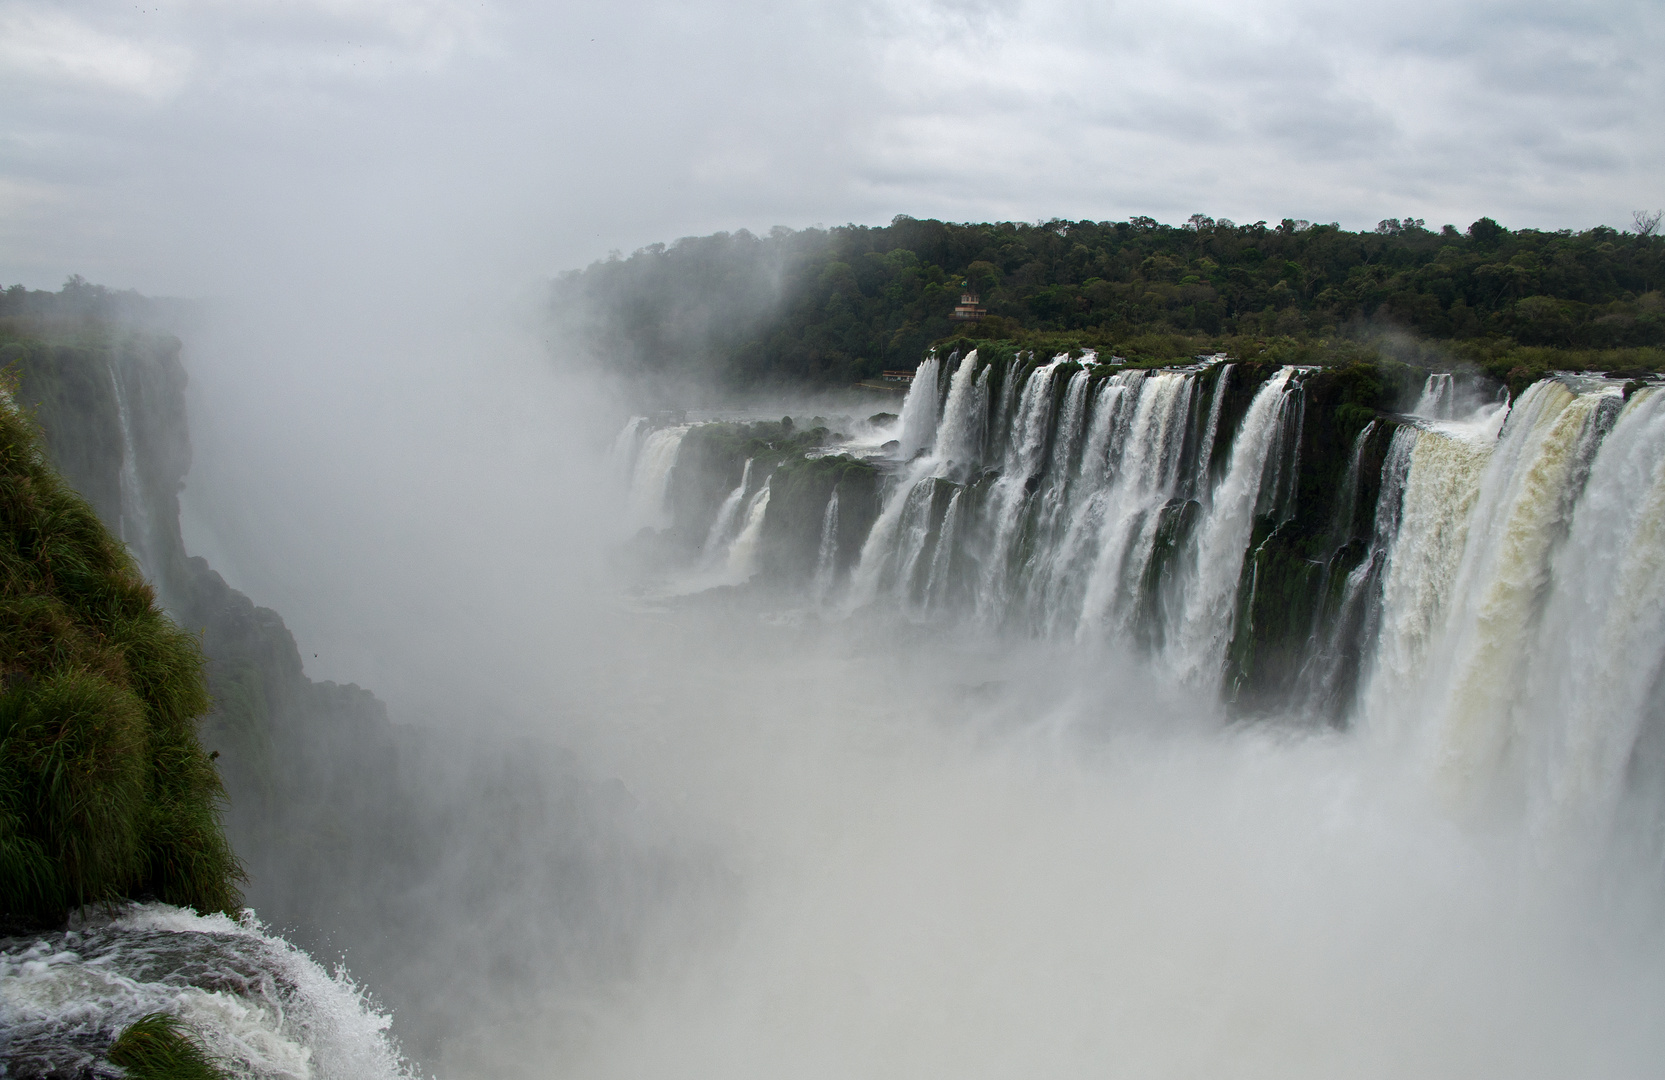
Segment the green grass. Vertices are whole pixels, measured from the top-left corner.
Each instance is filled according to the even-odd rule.
[[[152,1013],[141,1018],[124,1030],[112,1044],[108,1052],[109,1060],[124,1069],[133,1080],[228,1080],[230,1074],[215,1064],[207,1052],[190,1037],[187,1027],[177,1018],[165,1013]]]
[[[131,897],[151,897],[204,911],[237,909],[241,870],[219,827],[224,793],[214,766],[197,741],[196,722],[210,707],[199,642],[167,619],[124,546],[45,459],[38,430],[11,402],[9,383],[0,410],[0,921],[10,925],[51,925],[79,906]]]

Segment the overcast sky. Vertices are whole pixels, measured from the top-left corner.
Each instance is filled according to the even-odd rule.
[[[647,243],[724,229],[885,222],[898,213],[958,220],[1223,216],[1242,222],[1290,216],[1363,228],[1388,215],[1462,225],[1486,213],[1514,227],[1626,226],[1633,208],[1665,206],[1665,4],[1449,0],[1374,5],[1307,0],[1141,3],[1028,0],[556,4],[489,0],[0,0],[0,282],[55,288],[68,273],[162,295],[221,294],[314,274],[398,274],[499,288]]]

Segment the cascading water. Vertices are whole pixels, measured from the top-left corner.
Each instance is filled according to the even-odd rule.
[[[988,379],[992,366],[979,365],[977,350],[972,350],[963,359],[953,374],[933,454],[946,468],[948,473],[967,474],[980,463],[987,409]]]
[[[117,403],[122,455],[119,477],[120,504],[119,533],[142,567],[153,567],[151,556],[150,518],[138,472],[138,455],[135,444],[127,391],[121,378],[112,365],[109,372],[112,389]]]
[[[724,575],[726,582],[738,584],[750,579],[756,571],[759,544],[770,499],[772,477],[766,479],[761,487],[748,503],[739,531],[728,550]]]
[[[676,463],[682,440],[690,429],[687,424],[653,430],[646,437],[636,456],[633,467],[628,518],[632,531],[645,527],[662,528],[667,522],[665,500],[670,474]]]
[[[612,467],[619,476],[629,481],[640,446],[642,434],[647,428],[649,422],[646,416],[635,416],[628,421],[615,438],[611,454]]]
[[[1217,677],[1234,615],[1229,603],[1237,588],[1245,550],[1253,524],[1253,512],[1261,497],[1265,471],[1281,430],[1287,398],[1285,392],[1294,369],[1285,368],[1259,388],[1234,443],[1230,464],[1198,528],[1195,552],[1183,592],[1182,608],[1168,661],[1184,680],[1201,683]]]
[[[1182,472],[1185,431],[1194,399],[1191,375],[1165,372],[1136,377],[1130,388],[1131,414],[1123,428],[1112,432],[1105,481],[1082,508],[1078,527],[1092,532],[1083,539],[1098,546],[1082,596],[1077,634],[1085,638],[1108,631],[1113,640],[1131,640],[1140,608],[1141,590],[1165,509],[1175,501]],[[1074,567],[1070,551],[1055,569],[1058,574],[1069,574]],[[1057,590],[1066,597],[1075,590],[1069,582]],[[1121,406],[1128,399],[1118,399],[1111,406]]]
[[[1422,747],[1453,794],[1474,790],[1481,777],[1494,773],[1509,745],[1509,713],[1549,576],[1551,555],[1562,538],[1600,437],[1601,394],[1577,395],[1551,379],[1534,385],[1515,409],[1485,467],[1470,520],[1471,537],[1485,537],[1485,543],[1467,543],[1451,585],[1450,604],[1438,647],[1427,655],[1420,695]]]
[[[1658,450],[1665,442],[1665,392],[1650,388],[1631,398],[1597,453],[1567,539],[1555,554],[1540,640],[1520,698],[1534,722],[1524,725],[1538,820],[1546,826],[1583,825],[1582,836],[1610,825],[1644,724],[1665,720],[1659,688],[1665,669],[1665,462]]]
[[[1454,375],[1448,373],[1434,373],[1427,377],[1423,391],[1413,411],[1416,415],[1435,420],[1445,420],[1454,419],[1455,397]]]
[[[937,392],[940,363],[934,355],[921,363],[917,369],[900,417],[899,428],[900,453],[904,460],[910,459],[918,453],[931,447],[935,441],[938,424],[938,396]]]
[[[824,511],[817,554],[814,582],[814,594],[817,602],[824,601],[830,593],[835,582],[837,570],[839,508],[838,493],[835,487]]]
[[[371,1007],[365,995],[343,972],[330,977],[315,961],[252,921],[237,923],[222,915],[204,916],[159,904],[132,905],[108,914],[99,913],[63,932],[22,939],[0,939],[0,1059],[7,1075],[118,1077],[124,1074],[104,1058],[111,1041],[124,1028],[148,1013],[165,1012],[183,1020],[216,1061],[237,1076],[265,1080],[409,1080],[410,1072],[386,1034],[390,1019]]]
[[[1312,653],[1304,665],[1296,695],[1297,702],[1307,715],[1333,722],[1345,718],[1353,709],[1360,679],[1368,675],[1367,660],[1379,642],[1382,608],[1383,578],[1389,553],[1400,529],[1406,481],[1417,436],[1415,428],[1401,427],[1394,432],[1381,469],[1374,530],[1362,558],[1346,576],[1335,616],[1326,627],[1314,627]],[[1357,511],[1357,489],[1361,479],[1361,457],[1377,426],[1374,420],[1358,435],[1349,469],[1346,508],[1332,525],[1333,542],[1342,546],[1332,551],[1329,562],[1333,562],[1348,542],[1347,532]]]
[[[754,459],[748,458],[743,467],[740,482],[729,494],[719,509],[708,535],[703,550],[703,556],[707,563],[726,555],[742,503],[749,488]]]
[[[977,593],[976,613],[984,622],[995,625],[1003,619],[1010,596],[1014,542],[1023,523],[1023,513],[1037,488],[1048,447],[1053,400],[1051,382],[1065,358],[1059,357],[1038,367],[1026,381],[1013,414],[1000,474],[988,495],[992,537],[985,551],[981,553],[982,577]]]
[[[1382,414],[1349,427],[1332,470],[1317,454],[1335,414],[1314,417],[1306,388],[1330,377],[1314,370],[1219,363],[1155,371],[1117,369],[1083,357],[985,359],[972,353],[922,365],[902,410],[908,437],[891,456],[866,458],[879,492],[840,604],[844,611],[886,603],[916,618],[956,620],[1144,652],[1181,683],[1233,693],[1225,667],[1272,663],[1266,634],[1285,633],[1300,654],[1283,699],[1288,712],[1348,725],[1412,751],[1454,799],[1528,790],[1545,821],[1577,813],[1609,821],[1660,684],[1664,575],[1659,547],[1665,393],[1645,386],[1624,403],[1616,382],[1550,378],[1533,385],[1513,407],[1448,375],[1429,376],[1414,416]],[[832,592],[847,498],[831,485],[806,525],[805,588],[817,601]],[[765,487],[744,504],[745,523],[730,552],[728,580],[744,581],[771,543],[787,543]],[[637,457],[638,507],[663,506],[665,474],[681,430],[648,434]],[[1303,599],[1283,617],[1288,630],[1256,623],[1294,588]],[[718,508],[716,530],[746,485]],[[1321,520],[1299,517],[1315,499]]]

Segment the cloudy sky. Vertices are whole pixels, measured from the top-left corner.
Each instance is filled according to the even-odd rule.
[[[1372,5],[1311,0],[843,0],[581,4],[495,0],[0,0],[0,282],[53,288],[69,273],[153,293],[209,295],[317,272],[387,274],[498,284],[532,279],[653,241],[726,229],[886,221],[898,213],[958,220],[1223,216],[1240,221],[1297,217],[1361,227],[1393,215],[1464,225],[1485,213],[1514,226],[1628,225],[1633,208],[1665,206],[1665,7],[1657,3],[1451,0]]]

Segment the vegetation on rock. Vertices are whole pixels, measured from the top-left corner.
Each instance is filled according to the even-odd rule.
[[[237,909],[241,871],[220,828],[221,781],[197,738],[196,723],[209,707],[200,643],[169,620],[123,544],[47,461],[38,435],[6,389],[0,412],[0,874],[0,913],[8,923],[29,925],[60,921],[72,907],[126,897],[149,896],[204,911]]]

